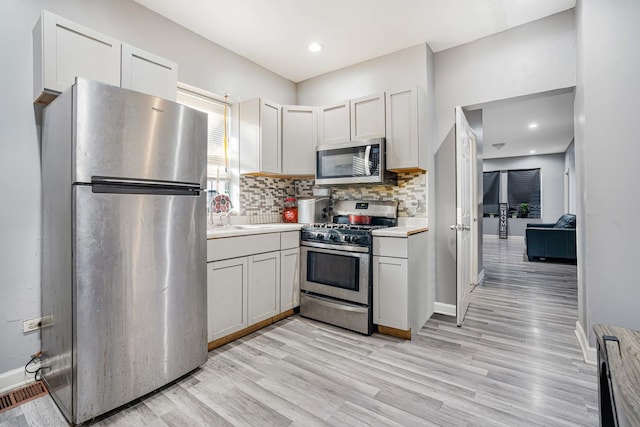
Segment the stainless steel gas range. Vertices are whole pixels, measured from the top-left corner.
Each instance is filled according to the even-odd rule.
[[[372,230],[379,228],[397,226],[397,202],[369,201],[337,201],[333,207],[333,223],[311,224],[301,229],[301,278],[300,315],[368,335],[374,332],[372,309]]]

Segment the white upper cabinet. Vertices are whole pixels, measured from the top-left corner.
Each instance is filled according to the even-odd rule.
[[[350,141],[350,103],[348,99],[346,101],[333,105],[321,107],[318,120],[319,130],[318,145],[338,143],[346,142]]]
[[[386,92],[386,167],[391,170],[414,169],[426,170],[427,155],[425,145],[420,141],[425,139],[426,133],[420,119],[420,115],[424,116],[426,111],[420,111],[420,91],[417,87],[410,89]]]
[[[253,98],[239,103],[239,118],[240,174],[281,174],[282,170],[281,163],[281,105],[259,98]]]
[[[351,100],[350,103],[351,124],[350,135],[352,141],[383,137],[385,136],[385,93],[376,94]]]
[[[385,92],[375,94],[345,101],[337,104],[321,107],[319,111],[319,118],[318,145],[341,143],[351,141],[371,139],[385,136]]]
[[[315,150],[317,143],[317,107],[301,106],[282,106],[282,175],[313,175],[315,172]]]
[[[34,102],[47,104],[59,94],[71,86],[77,76],[99,81],[118,86],[120,85],[120,64],[121,44],[118,40],[46,11],[42,11],[40,18],[33,30],[34,64]]]
[[[33,30],[34,82],[34,103],[47,104],[73,84],[77,76],[134,90],[175,101],[177,90],[177,64],[98,32],[47,11],[43,10],[40,17]]]
[[[176,100],[177,90],[177,63],[168,60],[130,45],[122,43],[121,70],[121,87],[130,89],[174,101]]]

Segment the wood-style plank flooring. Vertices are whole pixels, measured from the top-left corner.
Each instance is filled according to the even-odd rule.
[[[503,240],[487,236],[484,247],[486,277],[483,285],[474,290],[464,326],[458,329],[452,317],[434,315],[419,332],[415,341],[405,341],[377,334],[367,337],[302,318],[296,315],[211,352],[205,365],[180,381],[95,424],[101,426],[351,426],[485,426],[592,426],[598,425],[596,367],[584,364],[574,331],[577,314],[576,266],[525,261],[523,238]],[[0,415],[0,426],[45,426],[66,425],[48,395]]]

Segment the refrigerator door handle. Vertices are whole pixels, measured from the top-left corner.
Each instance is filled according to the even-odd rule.
[[[93,177],[90,184],[93,193],[133,194],[179,195],[194,196],[199,196],[201,190],[198,184],[194,183],[171,182],[163,181],[111,178]]]
[[[93,176],[91,182],[92,186],[94,184],[126,185],[135,186],[158,186],[181,187],[187,188],[200,187],[199,183],[187,182],[171,181],[153,180],[141,179],[119,178]]]

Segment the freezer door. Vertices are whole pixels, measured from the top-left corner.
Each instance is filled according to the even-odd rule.
[[[78,78],[75,86],[74,107],[74,161],[75,167],[72,179],[74,183],[88,183],[95,176],[143,179],[162,181],[173,181],[197,184],[201,188],[206,188],[207,128],[207,114],[167,100],[89,80]]]
[[[75,367],[74,406],[75,422],[80,423],[144,395],[189,372],[205,362],[207,357],[206,324],[206,234],[205,191],[198,196],[181,195],[94,193],[91,186],[75,185],[73,192],[74,217],[73,232],[74,294],[74,347]]]

